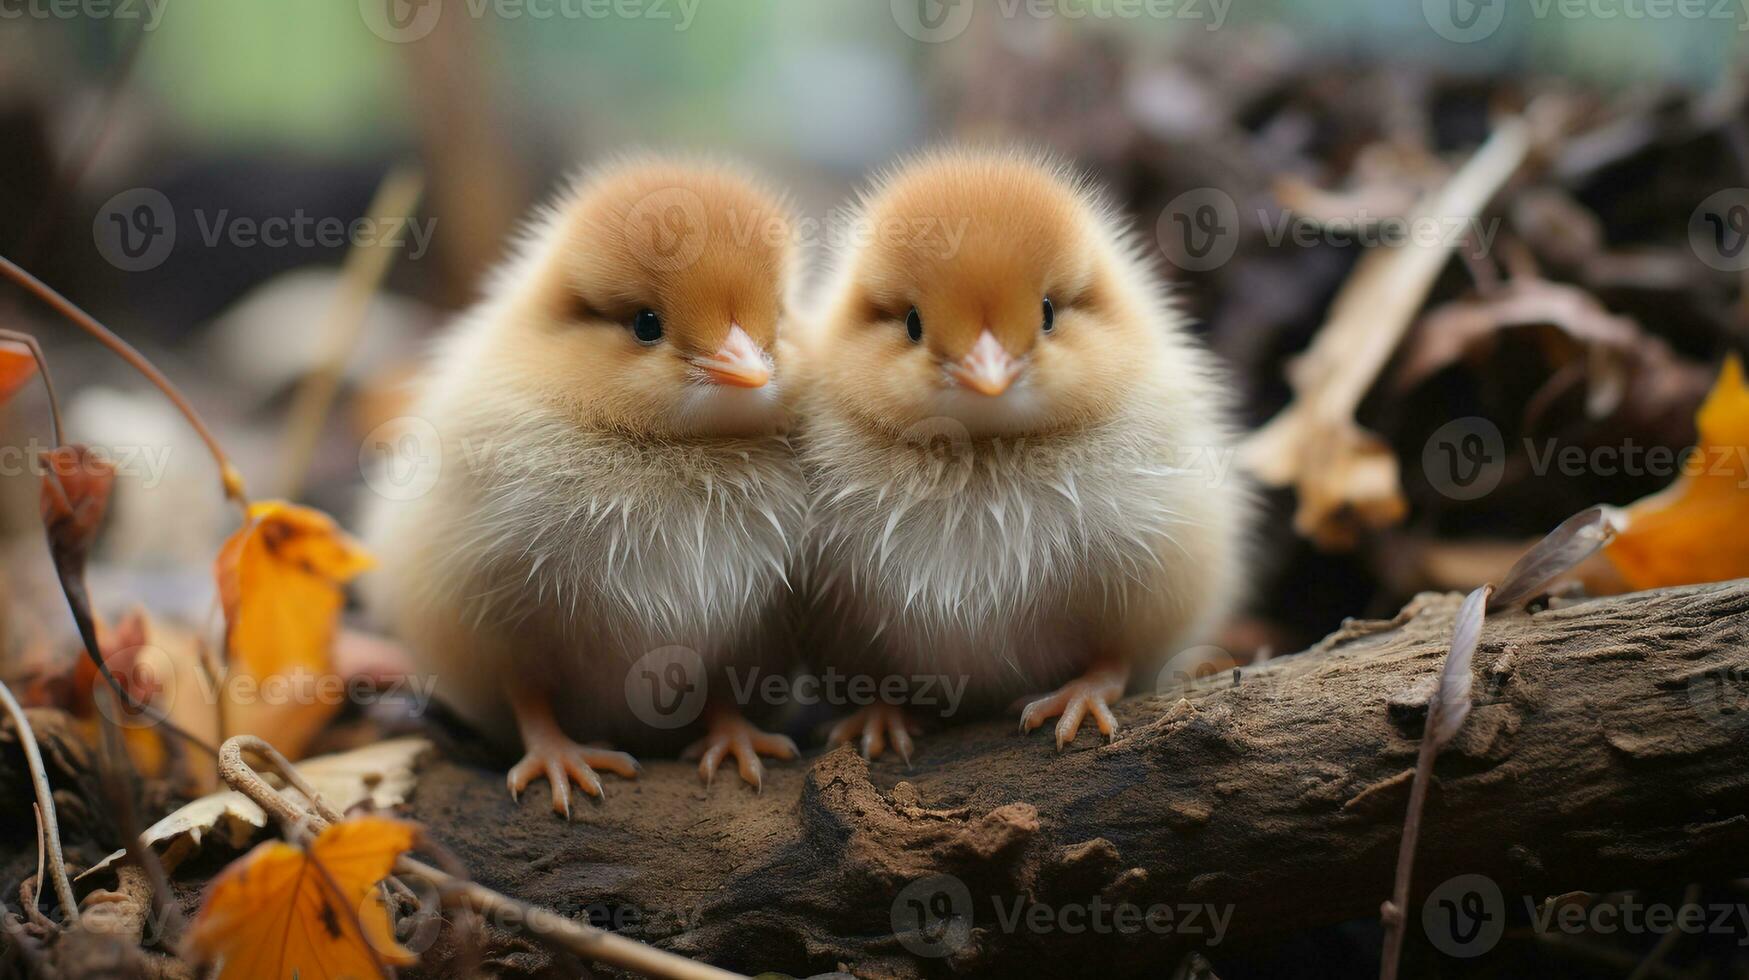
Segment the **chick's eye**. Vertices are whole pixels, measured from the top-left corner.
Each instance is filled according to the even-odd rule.
[[[1043,308],[1042,331],[1047,334],[1054,332],[1054,307],[1052,302],[1048,296],[1043,301]]]
[[[920,342],[923,335],[923,328],[919,311],[914,307],[909,310],[906,319],[906,328],[908,337],[914,342]]]
[[[632,331],[635,338],[639,343],[646,345],[652,345],[660,341],[663,335],[663,327],[660,316],[652,309],[642,309],[634,317],[632,323]]]

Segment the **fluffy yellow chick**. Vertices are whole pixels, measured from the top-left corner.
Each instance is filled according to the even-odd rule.
[[[748,783],[760,784],[760,754],[791,757],[793,743],[755,729],[728,700],[723,671],[732,667],[780,670],[783,645],[770,638],[788,594],[786,570],[804,512],[804,481],[787,442],[779,338],[796,261],[791,214],[778,196],[730,167],[634,158],[585,175],[540,213],[483,298],[439,343],[412,415],[441,445],[439,473],[429,491],[410,499],[377,499],[366,525],[381,566],[365,589],[371,604],[435,676],[437,695],[483,731],[507,744],[518,735],[526,754],[506,778],[513,797],[541,775],[550,781],[555,811],[570,816],[570,780],[592,797],[603,793],[597,769],[633,778],[638,767],[629,754],[581,746],[573,739],[602,738],[634,746],[658,746],[675,703],[708,689],[708,734],[691,748],[707,781],[730,754]]]
[[[1031,692],[1051,691],[1024,706],[1022,732],[1055,716],[1058,749],[1071,742],[1088,714],[1107,737],[1118,727],[1108,705],[1215,624],[1238,591],[1248,494],[1224,475],[1230,453],[1229,396],[1212,358],[1190,335],[1109,207],[1061,168],[1019,153],[947,150],[920,157],[894,171],[862,203],[857,245],[840,257],[815,325],[806,338],[800,450],[812,487],[807,573],[818,623],[830,627],[814,646],[830,670],[904,680],[887,690],[964,689],[964,702],[874,703],[836,726],[832,741],[859,739],[865,755],[877,755],[888,742],[908,759],[917,712],[993,710]]]

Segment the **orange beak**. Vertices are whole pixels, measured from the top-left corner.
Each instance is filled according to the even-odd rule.
[[[754,340],[737,324],[731,324],[730,332],[718,350],[709,357],[692,359],[692,364],[706,374],[713,382],[734,387],[753,389],[762,387],[770,381],[771,365],[769,358]]]
[[[957,384],[986,396],[997,396],[1006,391],[1022,370],[1022,365],[1003,346],[987,328],[981,334],[970,351],[959,361],[949,365],[947,369],[950,376]]]

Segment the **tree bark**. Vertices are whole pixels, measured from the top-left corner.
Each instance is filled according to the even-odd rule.
[[[1428,692],[1441,667],[1460,596],[1425,594],[1390,621],[1353,622],[1308,651],[1121,704],[1116,742],[1101,746],[1088,732],[1058,755],[1047,732],[1019,737],[1010,718],[926,733],[910,768],[887,756],[870,765],[845,748],[770,767],[760,796],[726,774],[707,793],[689,764],[654,761],[636,783],[609,780],[608,798],[564,824],[538,787],[512,805],[499,771],[443,761],[423,775],[412,809],[485,885],[571,915],[588,913],[648,942],[741,972],[819,973],[844,968],[863,976],[1063,975],[1100,962],[1112,974],[1158,973],[1186,948],[1374,914],[1388,894]],[[1455,874],[1487,875],[1513,906],[1576,889],[1640,887],[1749,873],[1749,580],[1506,611],[1489,617],[1475,658],[1474,711],[1438,760],[1415,868],[1410,930],[1419,930],[1423,895]],[[524,939],[496,931],[492,955],[506,961],[543,955]]]

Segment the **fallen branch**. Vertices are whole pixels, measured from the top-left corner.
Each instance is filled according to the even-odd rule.
[[[1294,518],[1296,531],[1328,548],[1351,548],[1360,529],[1396,525],[1406,513],[1395,456],[1380,438],[1357,425],[1354,414],[1411,325],[1459,238],[1448,234],[1436,242],[1413,240],[1396,247],[1373,249],[1362,258],[1337,297],[1310,348],[1288,368],[1295,400],[1241,446],[1241,461],[1258,479],[1270,486],[1295,486],[1300,501]],[[1532,148],[1529,126],[1518,118],[1503,119],[1490,138],[1441,189],[1427,196],[1408,219],[1412,225],[1433,222],[1443,229],[1477,221],[1498,190],[1519,168]]]
[[[612,916],[623,935],[732,970],[806,975],[847,966],[862,976],[1072,974],[1097,961],[1116,975],[1155,974],[1179,952],[1218,938],[1231,949],[1248,937],[1376,914],[1388,895],[1431,690],[1449,646],[1461,596],[1427,594],[1390,621],[1353,623],[1307,652],[1118,705],[1124,730],[1110,747],[1084,735],[1067,753],[1015,734],[1009,718],[925,733],[910,768],[887,758],[870,765],[846,749],[770,768],[762,795],[726,783],[704,791],[690,765],[646,758],[646,773],[566,824],[538,796],[513,805],[494,761],[432,763],[421,777],[412,808],[486,887],[575,917],[587,910]],[[1418,936],[1425,894],[1456,874],[1484,874],[1500,886],[1510,906],[1577,889],[1648,888],[1749,872],[1749,730],[1740,687],[1749,672],[1749,580],[1492,613],[1473,659],[1473,712],[1433,767],[1406,919]],[[1232,917],[1217,938],[1207,917],[1169,932],[1039,929],[1026,924],[1033,903],[1055,912],[1096,902],[1197,907]]]

